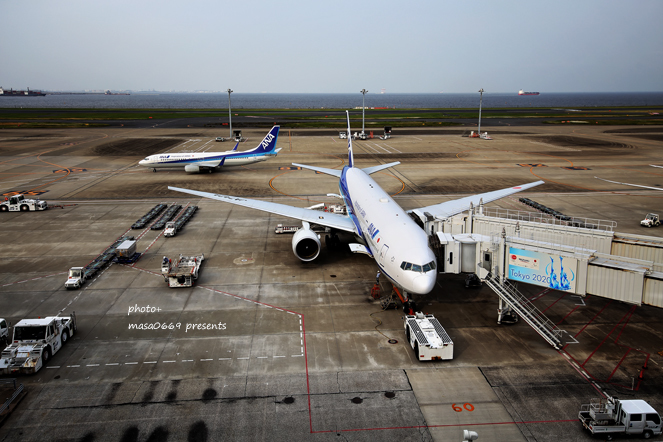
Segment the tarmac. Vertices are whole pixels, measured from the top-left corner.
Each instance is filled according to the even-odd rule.
[[[316,261],[302,264],[292,253],[290,235],[273,233],[277,224],[298,225],[295,220],[168,191],[167,185],[304,206],[336,201],[326,196],[339,190],[335,178],[292,167],[293,162],[338,169],[346,163],[347,143],[334,132],[280,129],[279,155],[264,162],[208,174],[188,174],[181,170],[147,170],[136,164],[147,155],[160,152],[230,150],[234,144],[213,142],[221,131],[198,127],[156,128],[0,130],[0,193],[27,192],[60,207],[41,212],[0,213],[0,315],[15,324],[19,319],[75,312],[79,330],[39,373],[16,377],[28,392],[0,428],[0,441],[42,441],[391,440],[462,441],[463,430],[477,431],[480,441],[593,441],[576,418],[581,405],[602,394],[644,399],[663,414],[663,308],[631,305],[595,296],[581,297],[521,284],[518,289],[553,321],[580,341],[557,352],[523,322],[497,326],[497,296],[487,287],[465,289],[463,275],[440,275],[435,290],[415,300],[423,311],[436,315],[454,341],[454,360],[419,362],[405,339],[401,309],[384,311],[370,295],[377,269],[370,257],[324,249]],[[663,193],[601,181],[596,178],[663,188],[663,161],[663,127],[554,125],[489,129],[493,140],[463,138],[458,132],[394,131],[392,139],[355,141],[355,161],[360,168],[399,160],[402,164],[372,176],[405,210],[542,179],[546,184],[489,205],[506,209],[532,211],[518,200],[522,195],[571,216],[617,221],[617,232],[663,237],[663,227],[648,230],[638,224],[648,212],[663,214]],[[77,291],[63,288],[68,268],[88,264],[115,240],[125,234],[136,236],[142,257],[133,265],[112,264]],[[130,226],[157,203],[198,204],[198,212],[174,238],[149,229],[131,230]],[[162,258],[202,253],[205,257],[196,287],[170,289],[160,273]],[[268,130],[250,129],[239,151],[256,146]],[[390,283],[381,280],[382,295],[390,294]]]

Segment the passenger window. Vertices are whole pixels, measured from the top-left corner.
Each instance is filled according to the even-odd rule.
[[[646,416],[646,420],[652,422],[656,425],[659,425],[661,422],[660,416],[657,414],[647,414]]]
[[[642,415],[640,414],[632,414],[630,417],[630,421],[632,422],[641,421],[642,419]]]

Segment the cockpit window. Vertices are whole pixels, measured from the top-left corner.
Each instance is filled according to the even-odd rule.
[[[404,270],[409,271],[413,271],[421,273],[425,273],[429,271],[434,270],[436,267],[434,260],[422,266],[417,264],[414,264],[403,261],[400,267]]]

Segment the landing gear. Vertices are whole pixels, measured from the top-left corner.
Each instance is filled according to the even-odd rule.
[[[330,235],[326,235],[325,238],[325,244],[327,249],[330,250],[335,250],[341,247],[341,243],[340,239],[336,233],[331,233]]]
[[[156,168],[153,168],[153,172],[156,173],[157,172]]]

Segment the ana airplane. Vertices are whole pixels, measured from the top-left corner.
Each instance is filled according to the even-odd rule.
[[[643,188],[661,191],[663,188],[659,187],[654,187],[641,185],[626,183],[618,182],[600,178],[595,176],[595,178],[604,181],[616,184]],[[662,168],[663,168],[663,166],[655,165],[650,165],[651,167]]]
[[[170,168],[184,166],[185,172],[195,173],[203,171],[207,171],[211,173],[213,169],[225,166],[238,166],[245,165],[267,160],[270,156],[276,156],[281,149],[275,149],[277,141],[280,126],[274,126],[257,147],[251,150],[241,152],[237,152],[238,142],[231,151],[221,152],[181,153],[168,153],[152,155],[147,157],[139,162],[139,165],[152,168],[155,173],[157,168]]]
[[[435,255],[429,247],[427,234],[412,219],[369,175],[401,163],[397,162],[365,168],[357,168],[353,159],[352,137],[348,137],[348,164],[341,170],[322,168],[293,163],[293,165],[339,178],[340,197],[345,201],[348,214],[344,215],[268,202],[173,187],[168,189],[251,208],[301,220],[304,227],[296,232],[292,240],[293,253],[302,261],[311,261],[319,255],[321,247],[319,236],[309,228],[311,223],[354,234],[360,243],[349,244],[352,252],[368,254],[375,260],[381,272],[407,297],[407,293],[426,294],[432,290],[436,282],[437,266]],[[470,203],[478,205],[481,199],[486,203],[544,183],[539,181],[529,184],[467,197],[413,210],[419,213],[427,212],[435,216],[445,218],[469,209]],[[351,131],[348,111],[348,134]],[[339,240],[333,237],[332,243]]]

